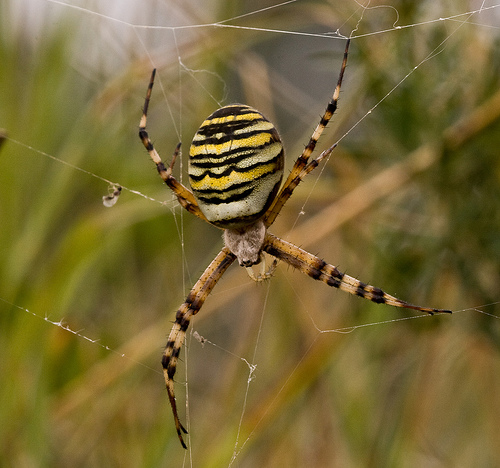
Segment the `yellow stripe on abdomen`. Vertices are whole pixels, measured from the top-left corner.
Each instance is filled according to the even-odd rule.
[[[280,138],[274,126],[259,112],[247,106],[237,104],[224,107],[215,112],[205,120],[193,139],[190,150],[189,175],[192,189],[201,210],[210,222],[220,227],[235,228],[250,224],[263,215],[278,191],[283,172],[283,149]]]

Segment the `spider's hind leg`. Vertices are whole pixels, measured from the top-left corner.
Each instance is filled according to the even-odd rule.
[[[334,92],[330,100],[320,121],[316,127],[308,143],[299,157],[296,161],[289,175],[273,203],[264,216],[265,223],[267,227],[271,226],[286,202],[290,197],[297,186],[307,174],[318,165],[320,161],[329,155],[335,147],[335,144],[325,151],[317,158],[309,163],[309,158],[313,152],[320,137],[336,110],[343,78],[347,63],[348,53],[350,42],[349,38],[346,43],[342,65]]]
[[[172,175],[173,168],[176,159],[180,152],[180,142],[175,148],[170,165],[166,167],[159,155],[152,142],[146,129],[147,121],[147,114],[155,77],[156,69],[153,69],[149,83],[139,127],[139,137],[147,151],[157,168],[158,173],[171,190],[173,191],[182,207],[191,213],[203,220],[209,222],[201,211],[193,194],[186,186],[176,180]]]

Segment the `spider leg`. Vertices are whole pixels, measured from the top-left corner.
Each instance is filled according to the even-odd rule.
[[[310,157],[316,146],[317,142],[337,108],[338,101],[343,77],[347,62],[350,39],[348,39],[345,48],[343,60],[336,87],[332,97],[320,121],[314,131],[310,139],[303,152],[296,161],[288,177],[273,203],[264,216],[264,220],[267,227],[273,224],[274,221],[286,202],[292,194],[294,189],[302,179],[298,177],[306,166]],[[330,154],[334,147],[331,147],[321,159]]]
[[[180,142],[176,147],[170,164],[168,168],[164,164],[150,139],[146,129],[147,119],[147,114],[156,71],[155,68],[152,73],[146,96],[143,110],[143,114],[140,121],[139,130],[139,136],[144,146],[148,152],[151,158],[156,165],[158,172],[164,181],[177,197],[180,204],[185,209],[203,220],[208,222],[206,218],[201,211],[192,192],[186,187],[175,179],[172,175],[173,168],[176,159],[180,151]]]
[[[353,277],[347,275],[341,272],[334,266],[307,252],[295,245],[279,238],[269,233],[267,233],[263,249],[268,253],[282,260],[313,278],[321,281],[332,287],[338,288],[351,294],[379,303],[391,305],[397,307],[412,309],[432,314],[437,313],[451,313],[450,310],[431,308],[414,305],[399,299],[386,293],[379,288],[364,283]]]
[[[179,354],[191,319],[201,308],[211,291],[223,274],[236,258],[236,256],[230,252],[228,248],[224,247],[206,269],[200,278],[196,283],[188,295],[185,302],[181,305],[176,314],[176,319],[170,332],[166,346],[163,354],[162,363],[166,386],[172,410],[176,428],[179,439],[183,447],[187,448],[182,436],[182,432],[187,433],[187,431],[180,422],[178,415],[174,391],[174,382],[173,378],[175,373]]]

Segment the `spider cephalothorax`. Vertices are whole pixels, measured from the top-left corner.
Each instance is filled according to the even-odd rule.
[[[303,152],[295,162],[290,174],[280,190],[284,161],[283,147],[275,126],[254,108],[239,104],[222,107],[208,117],[197,132],[190,147],[189,176],[192,192],[172,176],[172,169],[181,145],[176,148],[170,166],[166,167],[154,148],[146,130],[147,112],[155,75],[153,69],[141,120],[139,136],[155,164],[161,177],[176,195],[181,205],[192,214],[224,230],[224,247],[203,273],[178,311],[164,351],[162,363],[166,385],[180,443],[186,448],[182,434],[187,432],[180,422],[175,399],[173,379],[179,355],[191,317],[197,313],[215,285],[229,266],[237,259],[240,265],[247,267],[251,276],[256,279],[270,275],[264,271],[256,278],[249,267],[261,262],[263,251],[283,261],[313,278],[334,287],[375,302],[422,311],[430,314],[451,311],[412,305],[343,273],[334,266],[288,242],[267,232],[298,183],[334,150],[335,145],[322,152],[316,159],[309,160],[318,140],[336,109],[347,60],[349,40],[346,45],[341,69],[334,93],[321,119]]]

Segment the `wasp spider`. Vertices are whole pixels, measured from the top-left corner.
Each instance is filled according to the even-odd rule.
[[[334,266],[290,243],[267,232],[298,183],[334,150],[335,145],[322,152],[316,159],[309,160],[319,138],[336,109],[347,60],[349,41],[347,41],[340,73],[335,90],[326,110],[303,152],[296,161],[284,185],[280,188],[284,163],[284,150],[276,128],[258,111],[248,106],[239,104],[229,105],[218,109],[205,120],[195,135],[189,151],[189,178],[192,191],[177,181],[171,174],[180,149],[179,143],[167,168],[161,160],[146,131],[147,112],[155,76],[155,69],[152,73],[145,101],[139,135],[163,180],[177,197],[182,207],[203,220],[223,229],[225,245],[198,280],[177,312],[163,355],[162,363],[166,385],[178,436],[185,449],[182,433],[188,433],[179,420],[174,393],[174,376],[179,355],[190,320],[200,309],[217,282],[232,263],[237,259],[240,265],[249,268],[262,262],[263,251],[283,261],[313,278],[334,287],[378,303],[422,311],[430,314],[450,311],[413,305],[390,295],[378,288],[362,282],[341,272]],[[268,273],[262,269],[258,279],[270,276],[276,264],[276,259]]]

